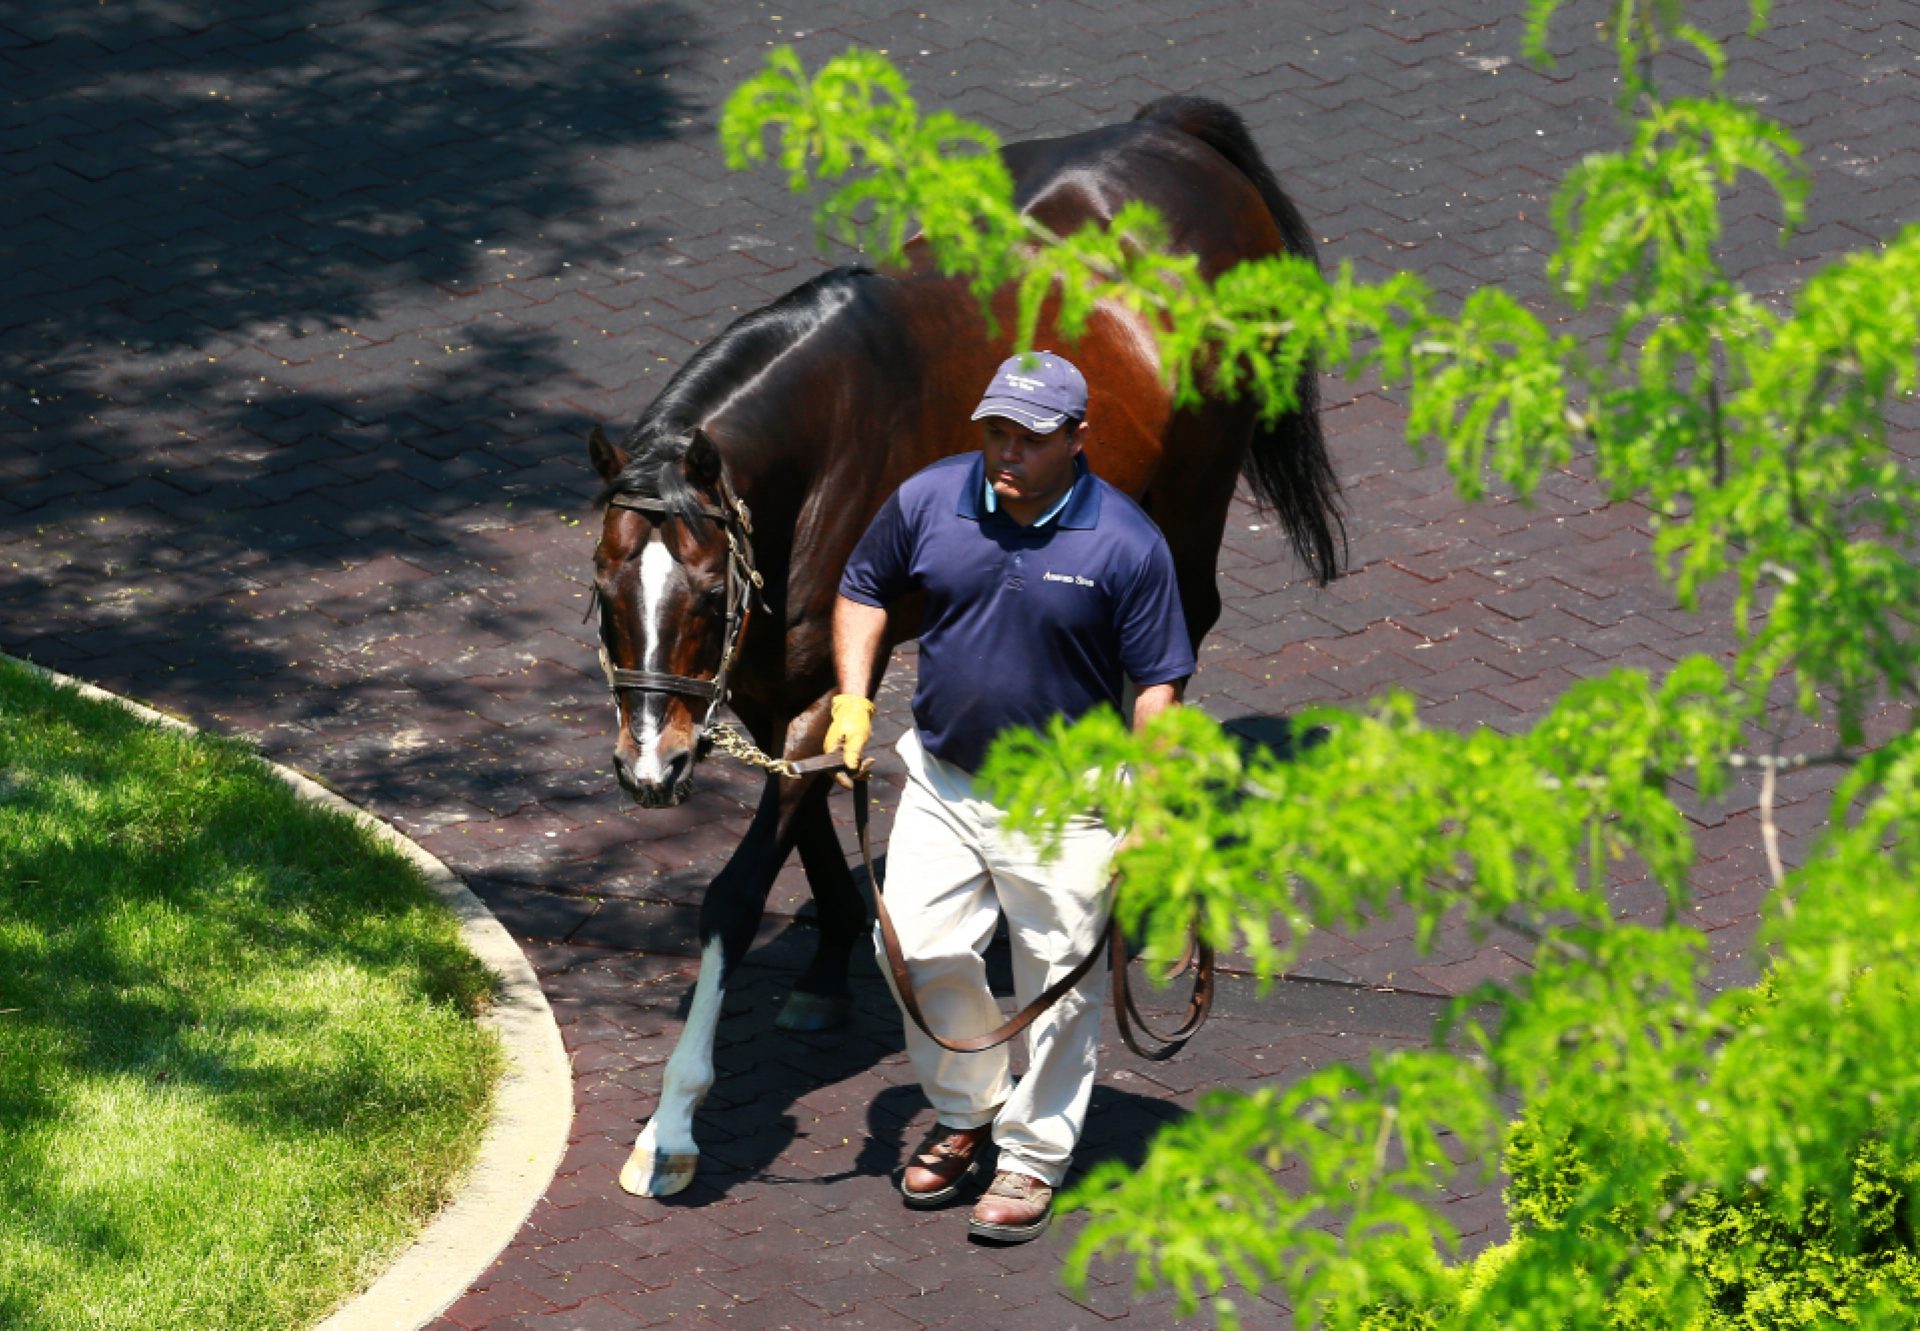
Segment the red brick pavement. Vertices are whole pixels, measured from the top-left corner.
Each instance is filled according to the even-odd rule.
[[[872,979],[851,1033],[807,1040],[774,1035],[769,1012],[805,942],[803,881],[788,868],[719,1057],[725,1076],[700,1120],[711,1164],[693,1193],[665,1204],[624,1198],[611,1174],[653,1095],[686,988],[692,904],[742,828],[753,782],[713,763],[684,809],[640,814],[621,807],[607,772],[604,696],[580,614],[594,488],[581,441],[588,422],[630,420],[701,339],[819,268],[806,209],[771,173],[728,174],[713,141],[719,99],[773,41],[794,41],[813,63],[856,42],[888,50],[931,104],[980,119],[1011,137],[1086,129],[1167,91],[1211,93],[1239,107],[1324,246],[1368,276],[1409,268],[1452,297],[1492,281],[1539,301],[1552,181],[1583,153],[1610,144],[1611,62],[1585,35],[1598,10],[1562,15],[1551,72],[1520,64],[1518,6],[1228,0],[1197,12],[1147,0],[1007,9],[975,0],[923,12],[859,0],[803,6],[332,0],[232,3],[205,17],[152,0],[129,0],[82,16],[54,5],[0,19],[9,257],[0,285],[0,646],[255,740],[393,821],[466,875],[528,944],[564,1021],[579,1080],[579,1135],[548,1201],[448,1326],[982,1326],[1017,1308],[1047,1326],[1168,1323],[1166,1299],[1133,1300],[1117,1270],[1075,1302],[1057,1289],[1057,1245],[995,1253],[961,1244],[954,1215],[910,1216],[889,1203],[885,1178],[923,1114]],[[1353,508],[1353,573],[1324,592],[1302,587],[1271,522],[1237,508],[1221,560],[1226,613],[1203,649],[1196,699],[1218,716],[1267,715],[1405,686],[1439,724],[1523,727],[1571,680],[1727,645],[1661,591],[1647,569],[1645,512],[1606,500],[1580,464],[1549,476],[1533,503],[1460,504],[1441,469],[1406,450],[1397,405],[1370,385],[1328,384],[1327,426]],[[1774,299],[1789,296],[1811,262],[1886,237],[1920,209],[1911,77],[1920,25],[1896,4],[1810,0],[1734,50],[1733,84],[1795,128],[1818,180],[1807,227],[1780,249],[1758,194],[1741,194],[1727,214],[1735,269]],[[1431,998],[1525,965],[1519,940],[1445,936],[1424,956],[1394,920],[1317,938],[1277,1000],[1242,1004],[1169,1068],[1108,1059],[1088,1152],[1127,1154],[1204,1084],[1248,1086],[1424,1031]],[[1757,830],[1740,802],[1700,812],[1694,910],[1723,974],[1739,974],[1759,892]],[[1791,780],[1781,820],[1790,859],[1825,815],[1818,779]],[[1498,1232],[1497,1196],[1483,1189],[1449,1204],[1461,1230],[1485,1242]],[[1623,914],[1655,909],[1655,893],[1629,870],[1615,881]],[[1711,31],[1739,29],[1746,6],[1721,0],[1702,9]],[[902,725],[903,670],[887,686],[881,735]]]

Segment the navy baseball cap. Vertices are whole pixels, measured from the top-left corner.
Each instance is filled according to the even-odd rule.
[[[1040,434],[1050,433],[1067,420],[1081,421],[1086,415],[1087,387],[1081,372],[1067,360],[1048,350],[1012,356],[999,367],[971,420],[1002,416]]]

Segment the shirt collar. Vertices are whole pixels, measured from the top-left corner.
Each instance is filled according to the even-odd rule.
[[[1101,497],[1083,452],[1074,456],[1075,481],[1066,494],[1030,527],[1037,529],[1053,523],[1064,529],[1090,529],[1097,526]],[[955,514],[977,522],[1001,515],[997,499],[985,477],[984,453],[975,453],[961,490]]]

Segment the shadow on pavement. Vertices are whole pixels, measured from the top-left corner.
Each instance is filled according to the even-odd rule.
[[[691,109],[654,73],[689,54],[701,31],[689,12],[671,3],[565,16],[516,0],[477,6],[452,0],[240,2],[203,6],[130,0],[100,10],[9,5],[0,11],[0,61],[12,108],[0,126],[11,182],[0,218],[17,257],[0,280],[0,638],[8,648],[256,736],[275,753],[305,727],[343,764],[380,745],[370,796],[401,797],[430,775],[473,804],[541,777],[533,760],[557,710],[593,702],[591,650],[569,639],[554,607],[586,562],[587,536],[570,562],[516,545],[514,526],[583,512],[594,489],[581,442],[595,399],[635,356],[615,338],[638,283],[624,264],[671,224],[663,217],[596,214],[627,154],[680,133]],[[552,300],[601,319],[591,352],[564,337]],[[484,753],[450,773],[443,752],[389,741],[424,731]],[[527,712],[516,743],[461,717]],[[512,694],[512,673],[576,657]]]

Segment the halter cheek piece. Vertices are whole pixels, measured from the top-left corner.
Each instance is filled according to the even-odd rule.
[[[720,523],[729,547],[725,628],[721,660],[713,679],[705,680],[662,672],[624,669],[613,665],[603,644],[599,658],[616,697],[624,690],[676,694],[705,700],[708,705],[696,735],[696,743],[705,738],[717,710],[728,698],[727,680],[756,599],[764,609],[763,578],[754,564],[750,539],[752,533],[751,512],[734,491],[723,467],[718,482],[724,506],[697,505],[698,512]],[[630,509],[656,517],[671,516],[680,511],[657,497],[617,495],[608,500],[609,506]]]

